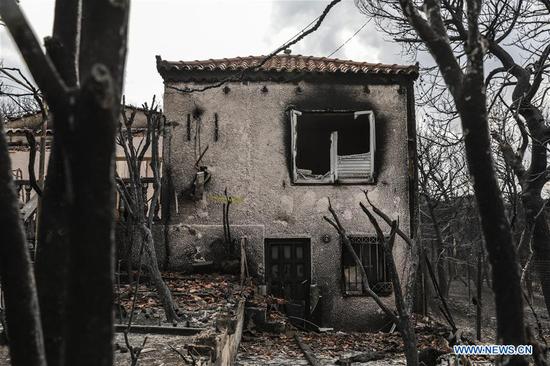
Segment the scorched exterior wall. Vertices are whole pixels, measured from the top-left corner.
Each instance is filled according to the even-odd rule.
[[[305,237],[311,239],[311,278],[321,289],[324,326],[349,329],[371,327],[381,323],[381,312],[370,297],[344,297],[342,289],[341,246],[337,233],[322,217],[329,214],[327,197],[331,201],[350,235],[376,234],[358,204],[366,201],[362,190],[367,189],[372,202],[393,218],[399,219],[401,229],[409,233],[411,222],[411,191],[411,182],[414,177],[414,165],[409,152],[412,132],[407,130],[414,126],[412,102],[412,80],[407,78],[393,83],[350,82],[334,78],[325,82],[321,76],[316,81],[285,82],[263,81],[227,83],[229,89],[215,88],[202,92],[182,93],[166,86],[164,98],[165,114],[171,123],[165,141],[164,159],[178,200],[177,209],[172,203],[170,224],[166,231],[170,258],[169,266],[176,269],[188,269],[193,255],[199,256],[214,246],[214,240],[223,238],[221,198],[225,188],[238,201],[231,205],[230,219],[234,238],[246,234],[250,240],[248,259],[260,279],[264,276],[264,239]],[[290,122],[288,112],[292,108],[299,110],[373,110],[376,118],[376,131],[375,184],[355,185],[294,185],[291,179]],[[197,154],[195,136],[199,136],[202,149],[209,147],[200,164],[207,166],[212,175],[203,200],[195,202],[186,195],[196,173],[194,166]],[[398,267],[401,272],[406,264],[403,241],[397,239],[394,252]],[[204,86],[199,84],[166,81],[166,85],[180,88]],[[199,134],[197,120],[192,117],[198,108],[202,111]],[[215,114],[217,114],[219,140],[215,141]],[[187,115],[191,115],[190,141],[188,140]],[[327,244],[322,239],[326,234],[331,238]],[[392,303],[393,296],[385,299]]]

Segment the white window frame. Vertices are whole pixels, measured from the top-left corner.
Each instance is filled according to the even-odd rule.
[[[338,171],[337,166],[338,162],[337,149],[338,136],[337,131],[333,131],[331,135],[330,166],[330,173],[327,177],[320,179],[303,177],[298,175],[298,168],[296,164],[297,152],[297,140],[298,136],[297,125],[298,116],[301,116],[303,112],[295,109],[290,109],[291,129],[291,144],[292,166],[292,181],[296,184],[333,184],[337,183],[350,184],[357,184],[374,183],[374,177],[376,141],[376,137],[375,120],[373,111],[365,110],[353,112],[355,120],[361,115],[367,115],[369,120],[370,146],[370,169],[368,178],[342,178],[338,177]],[[314,111],[321,113],[326,111]]]

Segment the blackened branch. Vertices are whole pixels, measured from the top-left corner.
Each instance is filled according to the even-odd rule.
[[[20,51],[33,77],[44,94],[50,105],[53,109],[64,102],[68,91],[66,86],[60,77],[52,62],[42,50],[40,45],[25,16],[15,0],[2,0],[0,3],[0,15],[5,23]]]
[[[34,166],[35,168],[36,152],[36,140],[33,132],[29,130],[25,130],[25,135],[30,149],[29,156],[28,169],[30,185],[35,191],[39,196],[42,196],[42,191],[37,183],[35,171]],[[45,141],[42,142],[45,143]]]
[[[317,19],[316,23],[310,28],[291,41],[286,43],[279,47],[264,58],[259,63],[244,69],[214,84],[199,88],[180,88],[169,85],[166,85],[167,88],[175,90],[184,93],[203,92],[207,90],[218,88],[229,82],[237,82],[242,80],[246,73],[257,71],[272,58],[282,51],[295,44],[296,44],[313,32],[317,31],[332,8],[342,0],[332,0],[326,7]]]
[[[353,247],[344,227],[342,225],[336,212],[333,208],[329,198],[328,200],[329,205],[328,209],[332,216],[332,219],[325,216],[324,219],[335,228],[344,244],[346,249],[352,256],[361,273],[362,283],[365,292],[371,297],[387,316],[391,318],[394,323],[399,324],[399,319],[395,312],[387,306],[375,292],[371,288],[368,280],[368,276],[365,270],[361,260]]]

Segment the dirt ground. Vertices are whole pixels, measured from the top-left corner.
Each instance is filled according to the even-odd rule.
[[[380,359],[362,363],[357,361],[353,365],[394,365],[405,364],[402,342],[398,333],[368,332],[347,332],[335,331],[324,333],[288,331],[284,334],[256,333],[244,333],[236,364],[240,366],[281,365],[289,366],[294,365],[308,365],[307,361],[294,338],[295,333],[299,336],[302,342],[308,345],[319,360],[324,366],[337,365],[339,360],[360,354],[378,354]],[[433,348],[446,352],[450,351],[448,345],[443,339],[447,332],[439,323],[417,321],[418,344],[420,349]]]
[[[335,365],[339,358],[366,352],[381,351],[385,353],[384,359],[365,363],[354,363],[354,365],[405,365],[400,338],[397,333],[390,334],[384,333],[351,333],[337,332],[323,335],[312,333],[302,336],[304,340],[320,358],[324,366]],[[242,366],[276,365],[308,365],[307,361],[292,336],[263,334],[244,335],[236,364]],[[448,304],[454,320],[463,336],[476,343],[476,307],[470,299],[475,295],[475,283],[471,283],[469,292],[466,283],[454,281],[451,286]],[[481,343],[494,344],[496,323],[494,299],[492,291],[489,287],[485,286],[482,291],[482,338]],[[434,328],[432,322],[417,316],[417,334],[419,334],[419,348],[433,347],[444,350],[447,345],[441,341],[450,334],[449,329]],[[546,340],[550,345],[550,321],[545,308],[544,301],[540,293],[534,293],[533,310],[528,306],[525,307],[526,320],[533,328],[537,324],[532,310],[536,313],[542,326],[542,332]],[[475,364],[483,365],[492,364],[491,358],[480,358],[475,360]],[[436,315],[440,311],[434,311],[434,318],[441,324],[446,324],[444,317]]]
[[[467,284],[459,281],[453,281],[450,288],[448,305],[458,328],[465,331],[474,338],[476,334],[476,307],[470,299],[475,295],[476,290],[474,281],[471,282],[469,292]],[[495,338],[496,322],[494,296],[492,290],[484,283],[482,294],[482,341],[486,343],[494,342]],[[542,331],[546,339],[550,344],[550,320],[548,316],[541,292],[535,292],[533,302],[533,310],[525,304],[525,316],[528,323],[534,328],[537,323],[533,311],[536,313],[542,326]],[[443,322],[444,322],[443,316],[436,316],[439,312],[434,311],[434,317]]]
[[[323,334],[299,332],[295,329],[289,328],[286,333],[280,334],[265,333],[248,330],[244,332],[236,364],[242,366],[307,365],[308,363],[294,338],[295,332],[308,345],[319,358],[324,366],[335,365],[339,358],[370,352],[380,352],[384,355],[383,359],[366,363],[354,363],[354,365],[405,365],[399,333],[332,332]],[[201,279],[209,284],[207,289],[201,288],[201,282],[174,276],[168,281],[179,305],[188,310],[187,322],[206,325],[210,322],[205,320],[207,313],[219,311],[220,301],[232,303],[232,281],[214,277]],[[191,360],[184,346],[193,342],[191,337],[160,335],[148,335],[146,343],[141,355],[139,364],[145,366],[167,366],[186,365],[177,350]],[[451,285],[449,307],[458,328],[464,331],[465,335],[475,341],[475,327],[476,307],[470,300],[475,290],[472,282],[469,298],[467,285],[456,280]],[[448,344],[444,340],[449,333],[442,318],[436,315],[437,322],[417,316],[417,331],[420,349],[433,348],[449,352]],[[493,343],[496,323],[492,290],[485,286],[482,298],[482,343]],[[141,314],[138,318],[138,323],[158,324],[162,314],[155,300],[154,292],[149,288],[141,288],[138,305]],[[536,292],[533,307],[543,327],[542,331],[546,339],[550,344],[550,321],[546,312],[542,296]],[[120,333],[115,335],[115,341],[118,345],[115,350],[116,366],[130,366],[130,356],[125,347],[124,337]],[[10,365],[7,346],[0,345],[0,366]],[[141,346],[145,335],[132,334],[129,342],[134,346]],[[531,324],[535,324],[533,314],[530,308],[526,305],[526,318]],[[122,295],[122,303],[127,307],[130,298]],[[489,360],[478,360],[479,364],[489,364]]]

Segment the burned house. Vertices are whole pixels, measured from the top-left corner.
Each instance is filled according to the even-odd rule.
[[[229,221],[232,239],[247,237],[246,254],[250,270],[265,285],[268,291],[287,300],[287,311],[294,316],[321,322],[323,326],[347,329],[373,327],[382,317],[375,302],[364,293],[359,272],[333,228],[323,220],[330,199],[348,231],[369,275],[372,286],[388,303],[392,303],[392,289],[383,254],[374,230],[359,207],[359,202],[366,202],[363,190],[367,190],[372,201],[390,216],[399,219],[401,229],[412,234],[415,220],[415,128],[413,83],[418,75],[418,66],[387,65],[284,54],[262,63],[263,56],[186,62],[170,62],[157,57],[157,68],[165,82],[164,109],[170,123],[164,135],[164,188],[165,245],[158,246],[171,269],[190,270],[195,263],[218,256],[231,255],[232,245],[227,246],[226,217]],[[394,250],[397,266],[402,269],[407,265],[404,242],[397,241]],[[223,211],[229,200],[230,208],[228,216]]]

